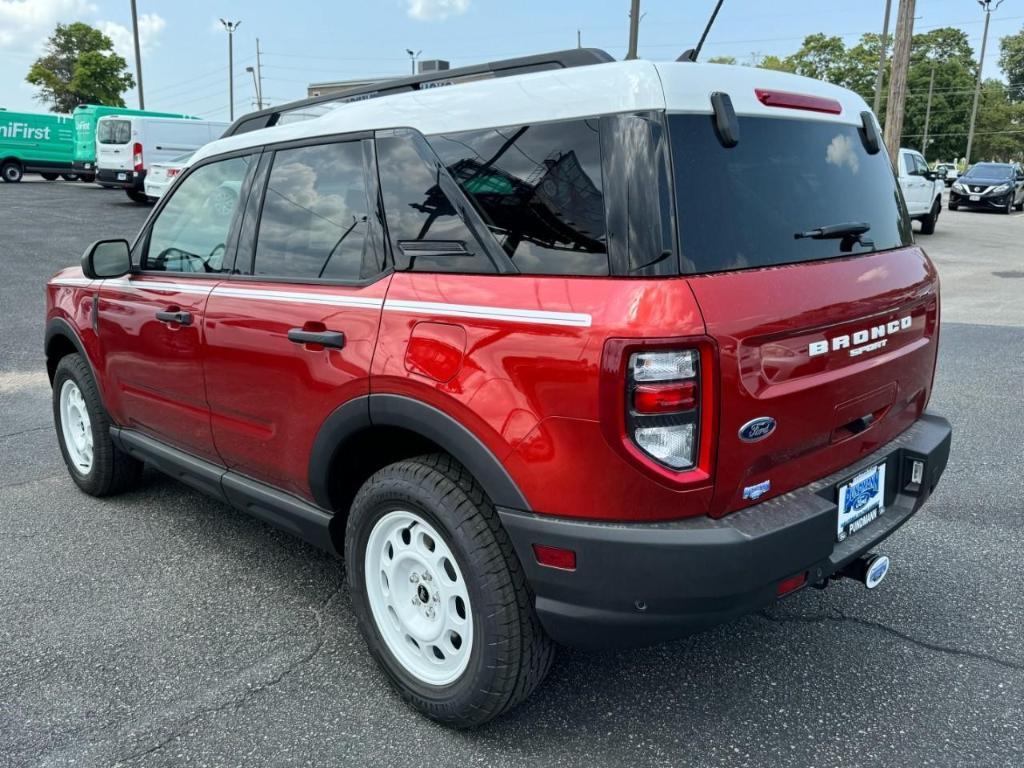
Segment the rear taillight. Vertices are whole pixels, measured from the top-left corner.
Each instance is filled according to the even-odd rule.
[[[133,158],[134,170],[140,173],[143,169],[143,145],[137,142],[133,144]]]
[[[168,168],[166,172],[167,178],[174,178],[179,174],[181,169],[177,168]]]
[[[695,348],[636,352],[630,356],[625,384],[627,410],[625,422],[628,437],[644,454],[664,466],[677,471],[692,469],[697,465],[700,421],[700,354]]]

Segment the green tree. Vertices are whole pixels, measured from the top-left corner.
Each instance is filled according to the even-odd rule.
[[[1006,84],[994,79],[988,79],[983,82],[974,142],[972,149],[972,160],[978,162],[985,160],[1003,161],[1020,160],[1024,155],[1024,134],[1017,132],[1024,129],[1024,103],[1011,101]]]
[[[806,37],[800,49],[784,60],[789,70],[797,74],[833,83],[842,84],[846,71],[846,50],[841,37],[830,37],[818,32]]]
[[[784,59],[774,55],[766,55],[756,64],[760,68],[777,71],[794,72],[793,67]]]
[[[1009,97],[1016,102],[1024,102],[1024,26],[1021,31],[1013,35],[1009,35],[1000,39],[1000,50],[999,65],[1006,77],[1009,84],[1007,91]]]
[[[737,59],[732,56],[714,56],[707,59],[707,63],[711,63],[733,65],[737,64]]]
[[[124,106],[122,94],[134,86],[134,79],[128,71],[125,59],[113,52],[113,42],[100,31],[82,22],[75,22],[69,25],[59,24],[47,42],[44,54],[31,65],[26,81],[39,88],[38,100],[49,103],[51,111],[64,113],[72,111],[78,104],[89,103],[111,106]]]

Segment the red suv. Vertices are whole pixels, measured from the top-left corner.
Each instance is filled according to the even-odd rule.
[[[354,611],[370,649],[406,700],[433,718],[459,727],[483,723],[524,699],[546,675],[556,642],[590,647],[645,643],[679,636],[765,606],[802,587],[849,575],[873,587],[889,563],[870,551],[919,510],[947,465],[951,427],[927,411],[940,331],[938,281],[933,264],[913,242],[909,218],[875,121],[861,98],[844,89],[781,73],[740,67],[635,61],[549,68],[353,101],[316,117],[223,138],[200,150],[151,215],[135,242],[100,241],[48,283],[46,348],[59,444],[73,479],[87,494],[104,495],[127,489],[146,463],[345,558]]]

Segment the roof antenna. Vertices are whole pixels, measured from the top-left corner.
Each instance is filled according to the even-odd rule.
[[[696,62],[702,47],[709,32],[715,21],[724,0],[717,0],[714,10],[704,30],[702,35],[695,48],[687,49],[678,57],[677,61],[682,62]]]

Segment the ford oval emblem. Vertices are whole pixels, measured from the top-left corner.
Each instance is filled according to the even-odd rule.
[[[776,422],[774,418],[765,416],[756,418],[743,425],[739,430],[739,438],[745,442],[754,442],[759,441],[767,437],[775,430]]]

